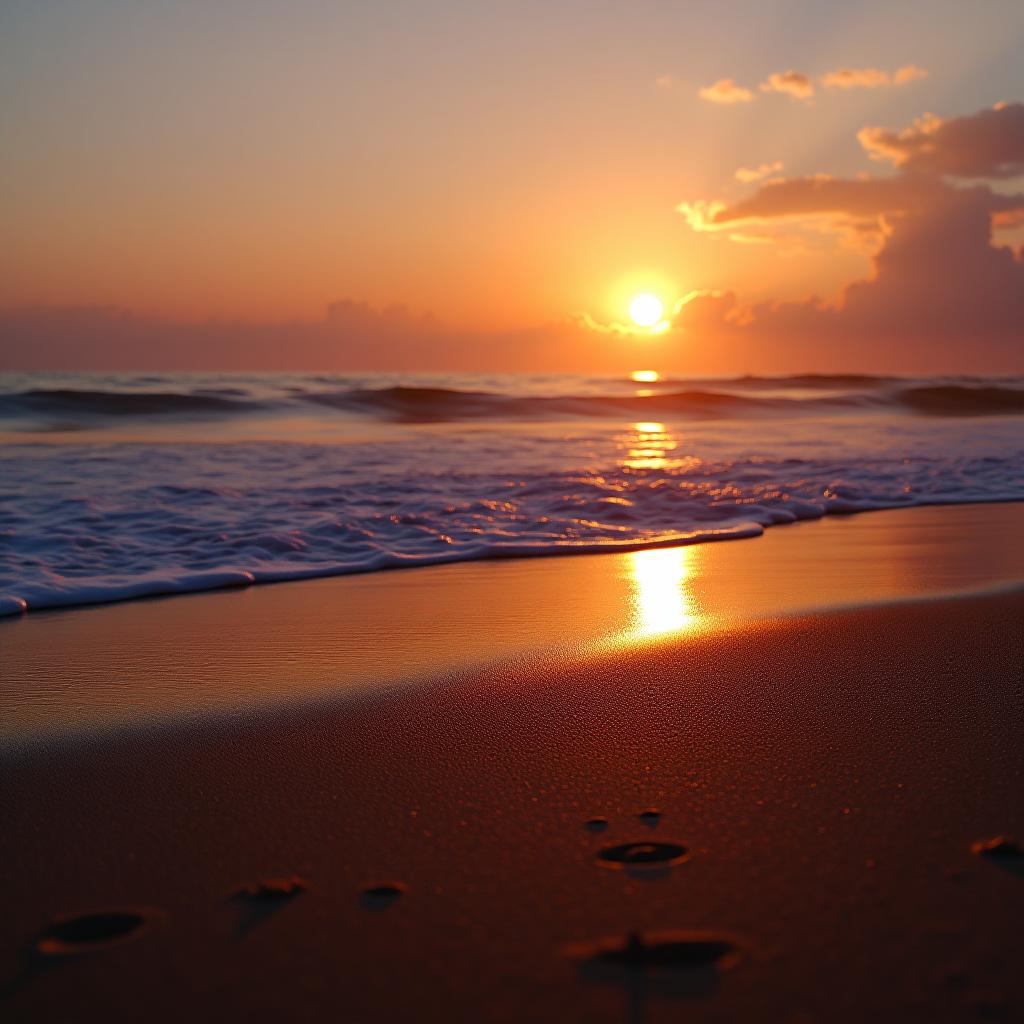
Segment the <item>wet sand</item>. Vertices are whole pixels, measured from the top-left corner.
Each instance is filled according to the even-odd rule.
[[[692,636],[726,626],[843,605],[869,604],[998,586],[1024,579],[1024,503],[905,509],[828,518],[772,529],[757,539],[602,555],[479,562],[316,580],[27,615],[0,621],[0,747],[35,735],[47,741],[87,728],[140,727],[150,722],[232,713],[344,693],[354,697],[431,680],[441,673],[543,652],[575,657],[597,644],[621,642],[639,643],[674,633]]]
[[[322,696],[276,711],[61,738],[5,756],[2,784],[5,885],[0,1015],[9,1020],[609,1021],[954,1021],[1021,1018],[1024,1006],[1019,950],[1024,888],[1019,847],[984,840],[1024,835],[1024,592],[744,622],[730,628],[623,640],[605,653],[510,660],[500,668],[451,674],[429,686]]]

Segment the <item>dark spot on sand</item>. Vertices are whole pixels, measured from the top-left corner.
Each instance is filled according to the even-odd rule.
[[[233,894],[233,898],[240,899],[248,899],[258,901],[273,902],[289,900],[305,892],[308,887],[306,881],[296,875],[285,878],[275,878],[267,879],[242,887]]]
[[[609,824],[608,819],[601,817],[595,817],[588,820],[585,825],[588,831],[595,832],[601,832],[607,829]]]
[[[972,844],[971,849],[974,854],[984,856],[996,860],[1010,862],[1019,862],[1024,863],[1024,846],[1019,841],[1003,836],[998,836],[978,841]]]
[[[610,984],[624,987],[629,1005],[628,1014],[630,1020],[646,1020],[645,1005],[649,997],[686,998],[708,997],[715,992],[721,971],[732,966],[739,958],[738,945],[729,937],[713,933],[686,931],[660,931],[656,932],[632,932],[624,937],[609,938],[567,947],[563,952],[578,961],[581,978],[587,983]]]
[[[603,848],[598,855],[598,860],[604,865],[615,868],[662,868],[681,863],[688,857],[688,847],[674,842],[655,842],[639,841]]]
[[[656,828],[660,822],[662,815],[660,810],[654,808],[650,808],[638,813],[639,820],[651,828]]]
[[[95,911],[59,918],[48,926],[36,943],[37,952],[46,956],[76,955],[100,949],[137,937],[160,914],[156,911],[132,908]]]
[[[396,902],[407,890],[405,884],[398,882],[385,882],[366,887],[360,894],[360,902],[366,909],[379,910],[386,909]]]
[[[998,836],[981,840],[972,844],[971,849],[973,853],[984,858],[1002,870],[1017,877],[1024,877],[1024,844],[1017,840],[1004,836]]]
[[[306,891],[309,886],[305,880],[297,876],[265,879],[242,887],[234,892],[231,897],[237,912],[235,931],[236,937],[242,938],[262,923],[269,920],[289,902]]]
[[[704,933],[675,931],[646,933],[632,932],[624,939],[607,940],[593,945],[587,958],[598,962],[636,968],[655,968],[698,969],[730,966],[736,959],[736,944],[730,940],[720,936]]]

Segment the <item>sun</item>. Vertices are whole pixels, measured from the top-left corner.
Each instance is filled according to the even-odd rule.
[[[637,326],[647,328],[655,327],[663,320],[664,306],[661,300],[655,295],[651,293],[639,293],[630,300],[629,307],[630,317]]]

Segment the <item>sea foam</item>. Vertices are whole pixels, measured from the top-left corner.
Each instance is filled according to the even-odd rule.
[[[578,553],[755,536],[769,526],[831,514],[926,504],[1024,499],[1024,391],[1018,381],[909,381],[856,377],[745,378],[738,381],[666,382],[640,393],[632,383],[566,378],[434,381],[327,377],[236,377],[8,379],[0,389],[0,427],[8,430],[0,456],[0,614],[282,580],[500,557]]]

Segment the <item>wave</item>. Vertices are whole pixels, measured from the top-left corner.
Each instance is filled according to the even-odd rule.
[[[609,381],[461,381],[463,387],[424,386],[418,381],[374,387],[353,378],[200,379],[184,376],[141,388],[137,378],[96,380],[94,386],[11,381],[0,400],[30,420],[29,430],[65,430],[76,415],[88,426],[101,423],[110,398],[102,389],[121,384],[116,424],[131,423],[127,436],[11,441],[0,446],[0,613],[297,578],[489,558],[615,550],[750,536],[777,524],[837,513],[915,505],[1024,500],[1024,452],[1020,443],[1024,382],[937,379],[793,394],[704,381],[647,395]],[[370,419],[429,423],[474,419],[492,429],[362,429]],[[281,409],[296,410],[310,438],[276,434]],[[228,431],[226,416],[241,416],[239,407],[269,411]],[[214,425],[190,434],[169,413]],[[325,422],[360,423],[331,435]],[[148,417],[158,424],[147,433],[137,425]]]
[[[970,387],[948,385],[944,386],[926,386],[903,389],[899,395],[899,401],[914,411],[931,414],[950,415],[1018,414],[1024,412],[1024,389],[987,386],[974,386]]]
[[[165,392],[106,390],[60,389],[32,389],[0,395],[0,417],[27,413],[58,415],[75,414],[102,417],[144,417],[162,415],[176,415],[245,412],[252,412],[260,404],[238,399],[238,395],[245,393],[235,388],[231,393],[203,388],[189,392]]]
[[[629,395],[516,395],[445,388],[401,386],[308,394],[305,401],[335,409],[411,422],[439,422],[470,419],[539,419],[563,416],[601,418],[624,415],[650,419],[674,415],[700,418],[840,412],[854,410],[888,409],[934,415],[1004,415],[1024,412],[1024,387],[963,384],[895,387],[880,392],[889,378],[803,376],[786,378],[741,378],[712,389],[701,388],[673,391],[650,391]],[[859,388],[870,387],[875,391],[854,390],[801,398],[737,394],[741,386],[778,389],[802,387],[819,391],[838,386],[840,381]]]
[[[732,384],[754,388],[789,389],[819,389],[826,390],[850,388],[866,389],[879,388],[900,383],[900,378],[888,376],[857,374],[815,374],[811,373],[785,376],[769,376],[747,375],[731,380]]]
[[[336,413],[408,423],[438,423],[471,420],[549,420],[567,418],[699,419],[842,414],[860,410],[939,416],[1019,415],[1024,412],[1024,386],[1014,383],[954,382],[917,382],[861,375],[802,375],[785,377],[747,377],[709,382],[668,381],[623,393],[534,394],[435,386],[348,387],[329,391],[311,381],[306,387],[289,383],[272,390],[240,387],[198,387],[176,391],[108,389],[34,388],[0,394],[0,420],[43,422],[42,428],[101,425],[104,419],[118,421],[176,417],[195,420],[301,411],[307,416],[310,406]],[[812,391],[809,395],[792,395],[802,390]]]
[[[674,412],[695,415],[722,415],[777,408],[788,403],[713,391],[696,390],[663,394],[626,395],[528,396],[507,395],[490,392],[470,392],[453,389],[398,386],[384,389],[365,389],[306,396],[308,401],[338,409],[387,416],[409,422],[429,422],[484,418],[519,418],[538,419],[555,416],[601,417],[624,414],[640,416]]]

